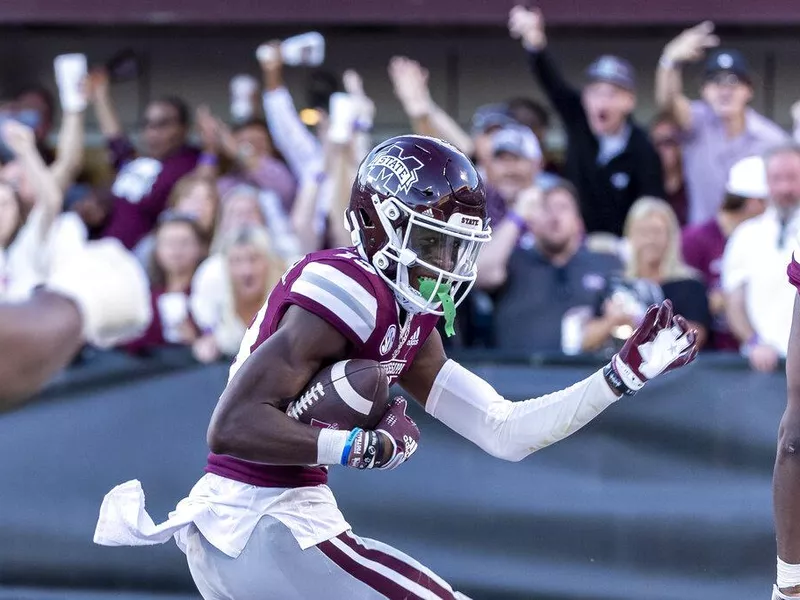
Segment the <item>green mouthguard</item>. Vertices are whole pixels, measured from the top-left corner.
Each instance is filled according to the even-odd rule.
[[[454,303],[450,294],[451,284],[447,283],[443,283],[436,288],[436,280],[425,277],[419,277],[419,291],[421,295],[427,299],[431,299],[435,293],[442,305],[445,321],[445,332],[448,337],[455,335],[454,322],[456,311]]]

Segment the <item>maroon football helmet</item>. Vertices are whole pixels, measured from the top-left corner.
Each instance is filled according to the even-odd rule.
[[[404,135],[389,139],[375,147],[360,165],[345,218],[353,243],[393,290],[402,307],[412,313],[442,314],[439,293],[447,290],[456,305],[462,301],[477,277],[476,262],[480,247],[492,237],[487,221],[485,188],[471,160],[453,146],[438,139],[415,135]],[[432,279],[435,285],[420,292],[421,278]]]

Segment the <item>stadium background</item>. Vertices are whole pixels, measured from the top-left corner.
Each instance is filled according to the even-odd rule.
[[[766,597],[774,571],[769,486],[777,425],[785,396],[783,376],[750,373],[743,362],[702,357],[690,372],[657,383],[653,390],[602,417],[585,432],[519,465],[496,464],[421,415],[424,448],[417,460],[381,481],[382,475],[338,473],[333,482],[348,517],[367,536],[381,537],[412,553],[477,598],[673,599]],[[191,582],[175,547],[111,550],[91,546],[91,526],[103,492],[120,481],[138,476],[153,494],[151,512],[163,516],[195,480],[203,467],[205,423],[224,380],[224,365],[200,369],[179,352],[143,360],[107,355],[63,375],[37,403],[0,418],[0,598],[190,598]],[[63,52],[84,52],[95,62],[129,46],[148,60],[147,78],[114,92],[122,115],[138,115],[147,99],[168,92],[204,100],[223,113],[228,100],[227,79],[235,72],[257,72],[252,50],[262,41],[315,28],[326,35],[328,69],[358,68],[378,109],[375,130],[376,139],[407,129],[384,69],[390,56],[402,53],[422,61],[430,68],[434,98],[464,124],[478,105],[514,94],[540,96],[504,26],[510,3],[473,0],[376,3],[339,1],[249,2],[151,2],[38,0],[0,2],[0,89],[20,79],[52,83],[52,57]],[[582,69],[597,54],[610,52],[629,57],[637,68],[641,90],[652,89],[652,76],[662,45],[682,27],[706,18],[716,20],[727,43],[745,51],[757,77],[755,108],[788,129],[790,108],[800,88],[800,4],[789,1],[609,2],[542,2],[554,48],[569,78],[579,82]],[[517,399],[555,389],[590,371],[592,365],[518,356],[466,357],[501,391]],[[301,106],[306,74],[300,69],[286,77]],[[400,515],[394,525],[380,518],[382,502],[390,502]],[[641,94],[637,116],[652,116],[651,93]],[[455,454],[455,465],[444,460],[446,450]]]

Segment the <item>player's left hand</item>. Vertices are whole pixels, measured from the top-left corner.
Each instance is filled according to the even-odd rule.
[[[406,415],[407,402],[403,397],[399,396],[392,400],[388,410],[375,429],[376,433],[386,435],[391,445],[391,452],[386,456],[378,468],[390,470],[395,468],[407,460],[417,450],[420,432],[415,422]]]
[[[665,300],[660,306],[654,305],[649,308],[644,317],[642,322],[611,361],[604,371],[611,386],[621,393],[631,395],[643,387],[646,382],[660,374],[686,365],[695,359],[698,350],[695,330],[691,330],[685,319],[679,315],[673,316],[672,302]]]

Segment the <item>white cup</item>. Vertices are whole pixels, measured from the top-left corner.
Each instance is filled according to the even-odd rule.
[[[86,100],[81,88],[82,83],[88,72],[87,60],[84,54],[61,54],[54,59],[55,78],[59,89],[59,93],[62,109],[67,112],[80,112],[86,108]]]
[[[188,298],[185,293],[175,292],[162,294],[158,297],[157,304],[162,326],[162,330],[165,340],[171,343],[179,343],[182,341],[178,329],[188,317]]]

